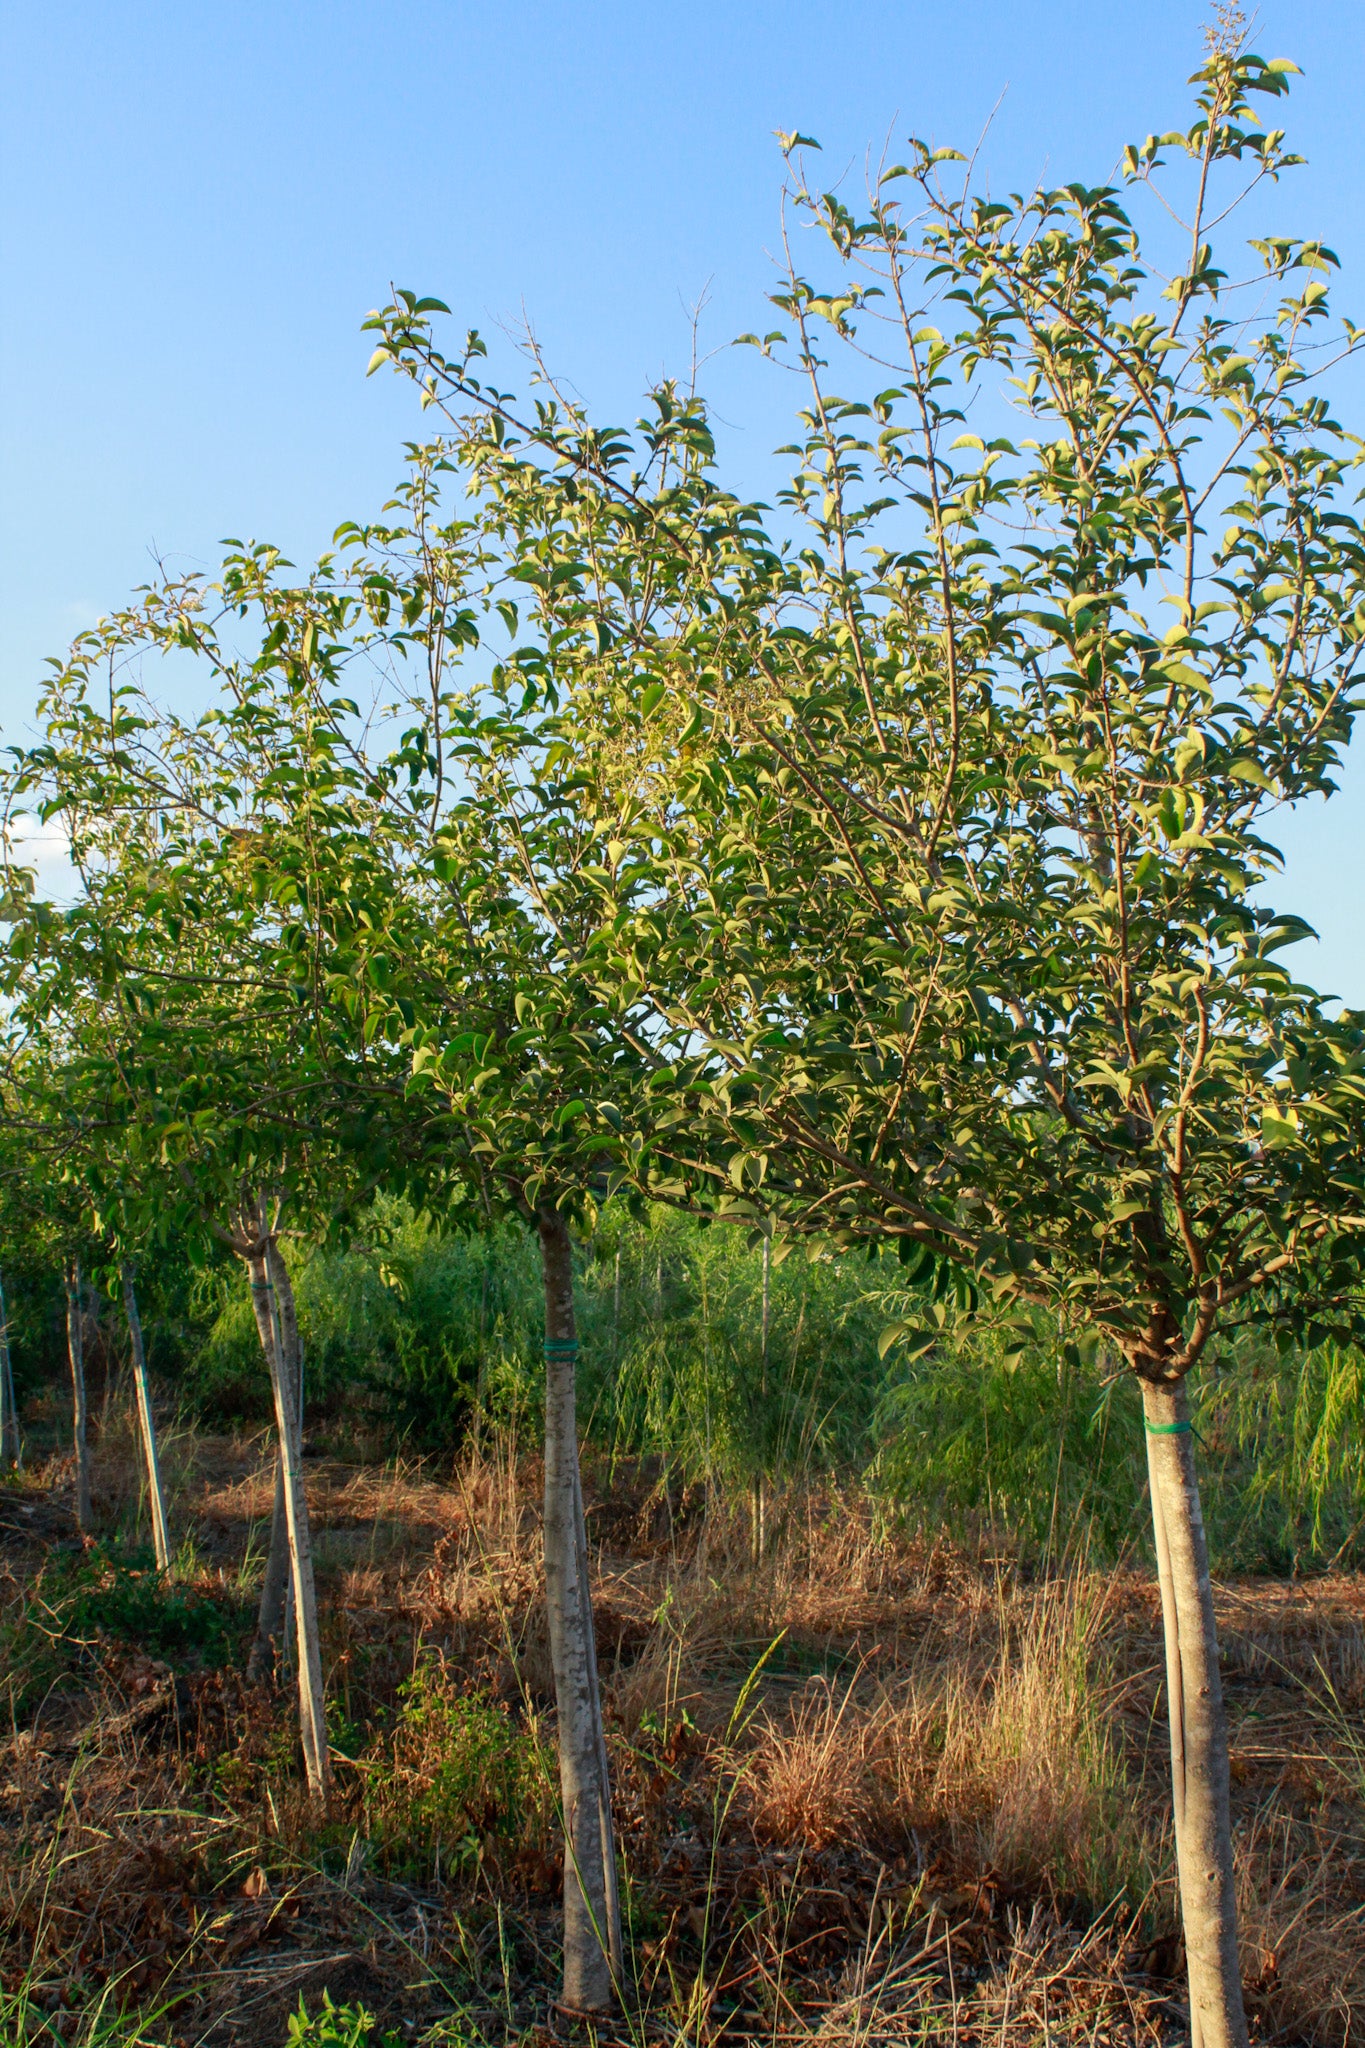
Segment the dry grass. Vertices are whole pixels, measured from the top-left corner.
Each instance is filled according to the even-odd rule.
[[[1068,1568],[1031,1580],[1005,1564],[899,1540],[856,1494],[774,1502],[767,1555],[755,1565],[747,1504],[661,1499],[648,1475],[623,1472],[592,1496],[597,1612],[641,2012],[636,2039],[893,2043],[1167,2042],[1177,2037],[1181,1989],[1167,1838],[1157,1595],[1143,1575]],[[139,2001],[182,1995],[158,2040],[282,2043],[286,2011],[326,1986],[419,2033],[459,2010],[488,2040],[520,2039],[543,2013],[554,1970],[553,1730],[539,1565],[539,1468],[509,1444],[483,1443],[449,1475],[416,1465],[308,1464],[331,1698],[339,1756],[334,1814],[320,1830],[303,1811],[291,1700],[186,1647],[157,1651],[102,1623],[71,1634],[57,1590],[81,1564],[59,1459],[0,1493],[0,1624],[19,1657],[49,1647],[0,1762],[0,1970],[6,1992],[28,1982],[42,2011],[90,2012],[109,1988]],[[1365,2044],[1365,1585],[1341,1575],[1312,1585],[1221,1588],[1250,1995],[1264,2040]],[[271,1503],[268,1445],[182,1433],[168,1455],[183,1597],[241,1627]],[[136,1516],[135,1443],[115,1409],[96,1452],[97,1506],[110,1523]]]

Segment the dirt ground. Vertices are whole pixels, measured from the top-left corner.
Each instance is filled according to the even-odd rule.
[[[121,2040],[140,2011],[147,2041],[275,2048],[299,2003],[363,2004],[397,2040],[473,2043],[547,2038],[564,2027],[553,2010],[557,1887],[552,1703],[538,1560],[538,1464],[506,1442],[473,1448],[454,1471],[308,1460],[336,1780],[325,1820],[305,1809],[289,1681],[249,1686],[241,1672],[273,1483],[267,1444],[180,1431],[164,1445],[179,1556],[168,1592],[125,1540],[81,1546],[72,1522],[69,1470],[56,1457],[0,1485],[0,1632],[9,1734],[0,1744],[0,1917],[6,2039]],[[874,2044],[1170,2043],[1186,2037],[1168,1829],[1157,1590],[1143,1570],[1097,1572],[1074,1555],[1044,1569],[898,1535],[859,1494],[793,1495],[764,1503],[765,1551],[756,1558],[754,1503],[670,1491],[652,1470],[588,1473],[596,1607],[629,1926],[623,2042],[755,2040]],[[1365,1579],[1339,1575],[1293,1584],[1250,1582],[1217,1589],[1230,1713],[1246,1983],[1258,2040],[1365,2043]],[[113,1418],[96,1454],[96,1513],[111,1531],[136,1521],[137,1469],[127,1425]]]

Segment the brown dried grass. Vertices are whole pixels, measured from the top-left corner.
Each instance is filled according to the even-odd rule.
[[[1176,1997],[1156,1591],[1144,1576],[1068,1570],[1028,1583],[1007,1565],[899,1538],[857,1494],[793,1494],[769,1504],[769,1546],[756,1563],[748,1502],[691,1501],[661,1518],[633,1474],[595,1493],[588,1473],[600,1649],[626,1858],[647,1919],[636,1960],[659,2029],[723,1994],[767,2040],[997,2042],[1100,2037],[1128,2043],[1161,2039]],[[539,1558],[539,1464],[507,1443],[480,1443],[448,1478],[423,1465],[352,1466],[310,1459],[307,1478],[319,1553],[329,1691],[354,1729],[328,1838],[351,1849],[327,1877],[299,1794],[291,1702],[223,1675],[183,1673],[172,1710],[112,1740],[99,1737],[147,1680],[126,1646],[96,1644],[34,1741],[10,1744],[0,1788],[0,1970],[34,1965],[45,1984],[96,1988],[125,1972],[140,1997],[166,1978],[192,1986],[193,2037],[265,2039],[309,1985],[423,2025],[459,1994],[504,2031],[529,2019],[551,1976],[557,1870],[540,1829],[473,1860],[450,1887],[386,1880],[365,1847],[366,1813],[392,1818],[435,1772],[434,1761],[389,1740],[401,1688],[420,1656],[436,1657],[453,1696],[495,1702],[515,1727],[532,1726],[548,1695]],[[1354,1735],[1365,1699],[1365,1583],[1343,1574],[1315,1586],[1222,1588],[1250,1995],[1266,2038],[1365,2042],[1365,1774]],[[185,1568],[208,1591],[242,1573],[269,1512],[269,1445],[187,1436],[175,1457],[173,1517],[199,1548]],[[57,1458],[20,1484],[28,1515],[1,1516],[14,1601],[68,1525]],[[96,1488],[108,1514],[135,1501],[136,1441],[114,1410],[96,1447]],[[73,1751],[61,1731],[86,1723],[93,1748]]]

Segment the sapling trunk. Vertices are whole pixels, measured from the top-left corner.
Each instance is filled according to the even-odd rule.
[[[289,1550],[282,1461],[276,1444],[271,1530],[258,1610],[257,1627],[247,1665],[247,1677],[253,1680],[268,1676],[273,1672],[282,1641],[285,1624],[286,1590],[290,1574]],[[266,1331],[260,1333],[263,1351],[269,1368],[271,1340],[267,1321]]]
[[[274,1238],[267,1240],[266,1252],[268,1291],[276,1339],[285,1372],[290,1377],[294,1392],[298,1450],[302,1458],[304,1419],[304,1393],[302,1347],[299,1333],[294,1295],[288,1269]],[[288,1567],[287,1532],[286,1527],[286,1566],[284,1578],[283,1626],[281,1635],[286,1671],[290,1662],[290,1652],[297,1635],[297,1613],[293,1575]]]
[[[258,1613],[257,1628],[247,1666],[247,1675],[252,1680],[271,1674],[282,1654],[293,1619],[290,1556],[282,1465],[277,1446],[271,1529]],[[293,1353],[285,1344],[276,1306],[275,1291],[268,1284],[262,1296],[253,1288],[252,1297],[263,1354],[270,1369],[274,1347],[281,1344],[287,1371],[296,1372]]]
[[[270,1369],[276,1416],[280,1475],[294,1604],[301,1738],[310,1795],[318,1802],[325,1802],[328,1788],[329,1764],[310,1529],[303,1480],[295,1384],[287,1364],[271,1310],[267,1252],[260,1249],[247,1258],[253,1307]]]
[[[597,1669],[578,1449],[576,1406],[576,1339],[571,1248],[566,1219],[556,1210],[542,1207],[538,1216],[544,1285],[546,1373],[544,1546],[550,1644],[556,1694],[565,1846],[563,2005],[572,2010],[601,2013],[612,2005],[621,1970],[621,1937],[608,1767]]]
[[[7,1310],[2,1282],[0,1282],[0,1466],[17,1468],[21,1462],[21,1444],[9,1346]]]
[[[164,1494],[161,1476],[142,1331],[136,1298],[133,1269],[125,1262],[122,1268],[122,1286],[129,1336],[146,1472],[149,1506],[157,1567],[163,1572],[169,1570],[171,1558]]]
[[[763,1450],[762,1433],[767,1427],[768,1366],[770,1309],[771,1236],[765,1233],[762,1248],[762,1260],[759,1436],[757,1446],[761,1458]],[[764,1560],[766,1529],[765,1475],[761,1462],[756,1470],[754,1482],[753,1549],[755,1563],[760,1566]]]
[[[87,1406],[83,1344],[83,1312],[79,1263],[73,1259],[67,1263],[65,1279],[67,1314],[68,1349],[73,1391],[73,1430],[75,1462],[76,1512],[78,1526],[82,1533],[89,1533],[93,1527],[87,1430]]]
[[[1248,2040],[1238,1954],[1231,1825],[1228,1740],[1207,1549],[1196,1472],[1188,1401],[1185,1386],[1142,1383],[1154,1535],[1163,1608],[1175,1831],[1189,1982],[1192,2048],[1245,2048]]]

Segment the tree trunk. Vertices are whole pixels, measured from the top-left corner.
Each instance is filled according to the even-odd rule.
[[[7,1310],[2,1283],[0,1283],[0,1467],[17,1468],[21,1463],[21,1445],[8,1338]]]
[[[247,1664],[247,1677],[254,1680],[274,1673],[294,1618],[290,1596],[291,1572],[283,1468],[277,1447],[271,1529],[258,1613],[257,1630]],[[270,1370],[275,1347],[282,1347],[287,1372],[293,1370],[292,1353],[284,1344],[283,1333],[276,1316],[275,1290],[268,1286],[260,1293],[253,1284],[252,1299],[262,1350]]]
[[[125,1262],[122,1268],[122,1285],[129,1335],[147,1479],[149,1504],[157,1566],[162,1573],[169,1570],[171,1559],[164,1494],[161,1477],[142,1332],[136,1298],[132,1265]]]
[[[612,2005],[621,1970],[621,1935],[607,1757],[598,1680],[578,1450],[576,1407],[576,1334],[570,1237],[564,1216],[547,1206],[538,1213],[545,1297],[546,1365],[544,1546],[550,1644],[555,1683],[565,1844],[563,2005],[570,2010],[601,2013]]]
[[[83,1316],[79,1262],[73,1259],[67,1262],[65,1279],[67,1310],[68,1348],[73,1390],[73,1428],[75,1460],[76,1510],[78,1526],[82,1533],[89,1533],[93,1527],[87,1430],[87,1408],[83,1348]]]
[[[270,1369],[276,1416],[280,1476],[295,1615],[301,1737],[310,1795],[319,1803],[325,1802],[328,1788],[329,1764],[310,1531],[301,1465],[296,1391],[271,1310],[267,1252],[263,1248],[247,1257],[253,1307]]]
[[[270,1512],[270,1547],[266,1553],[266,1572],[260,1588],[260,1609],[256,1615],[256,1636],[245,1668],[250,1680],[268,1676],[279,1665],[289,1664],[289,1641],[295,1629],[295,1606],[289,1556],[289,1519],[284,1511],[284,1474],[277,1451],[274,1460],[274,1506]],[[263,1297],[251,1291],[261,1349],[268,1365],[277,1342],[287,1371],[292,1373],[299,1418],[299,1448],[303,1448],[303,1362],[299,1345],[299,1324],[287,1266],[277,1250],[273,1266],[265,1266],[269,1281],[280,1275],[280,1287],[269,1283]],[[284,1323],[283,1298],[289,1300],[289,1323]]]
[[[1194,1458],[1192,1430],[1185,1385],[1160,1386],[1143,1381],[1143,1397],[1154,1534],[1164,1621],[1176,1843],[1189,1981],[1192,2048],[1245,2048],[1248,2040],[1238,1954],[1230,1807],[1228,1741],[1207,1550]]]
[[[294,1392],[298,1453],[302,1459],[304,1420],[304,1393],[302,1347],[298,1327],[295,1300],[287,1266],[275,1240],[269,1238],[266,1247],[268,1290],[276,1338],[286,1374],[290,1377]],[[297,1609],[292,1572],[288,1568],[288,1555],[286,1546],[282,1641],[284,1648],[284,1667],[288,1672],[297,1635]]]

